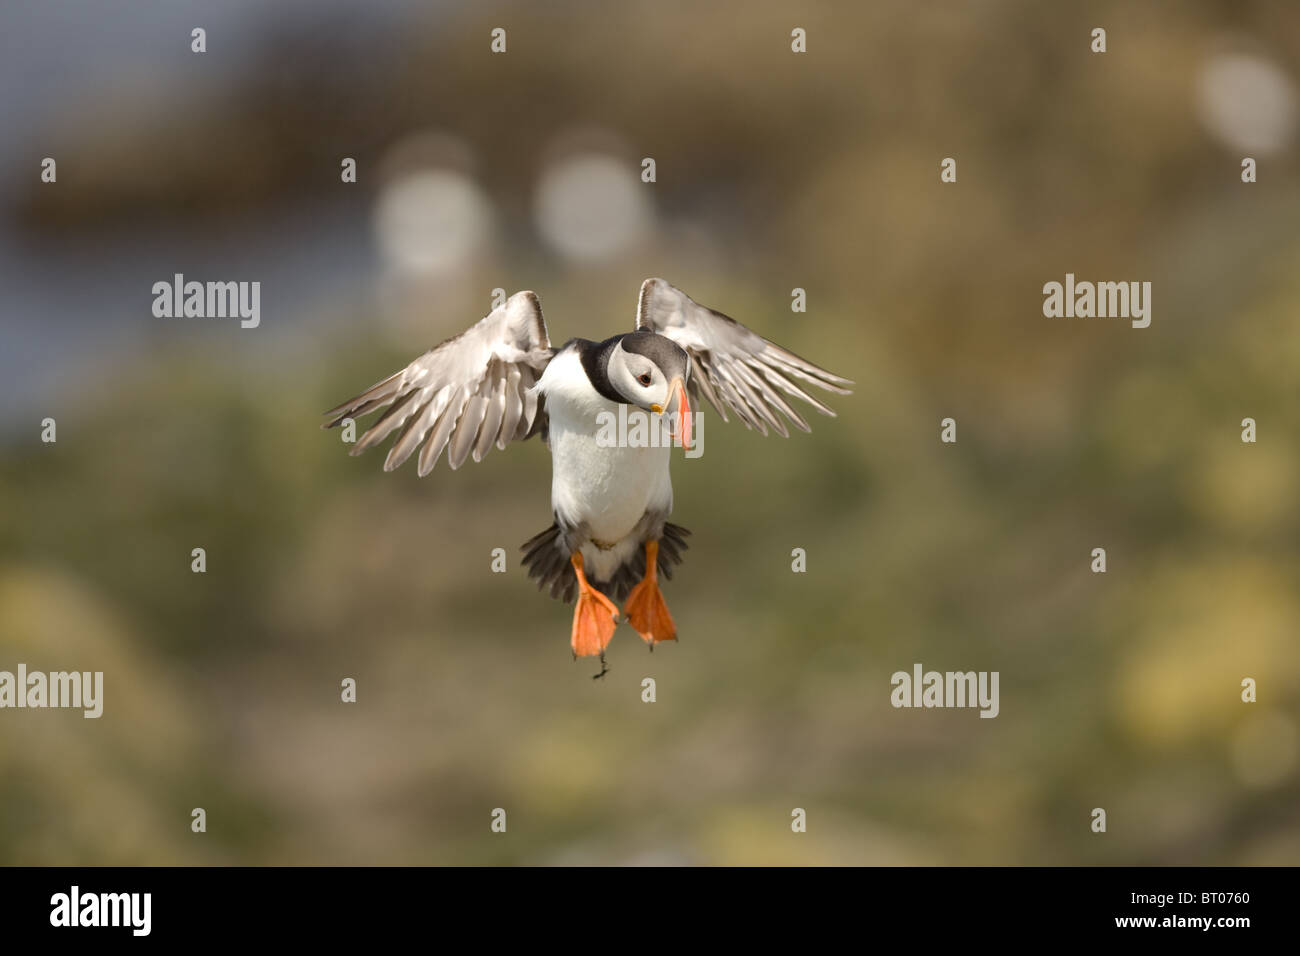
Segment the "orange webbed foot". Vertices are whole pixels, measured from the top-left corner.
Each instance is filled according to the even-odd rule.
[[[616,604],[588,583],[584,573],[581,553],[575,553],[571,560],[578,578],[579,588],[572,629],[571,644],[575,656],[595,656],[603,654],[616,629],[619,610]]]
[[[652,648],[658,641],[676,641],[675,625],[657,582],[657,560],[658,542],[653,540],[646,543],[646,573],[642,580],[632,589],[625,604],[625,612],[629,623]]]

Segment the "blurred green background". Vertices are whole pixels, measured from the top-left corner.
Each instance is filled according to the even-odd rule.
[[[3,184],[0,505],[0,668],[104,670],[105,712],[0,711],[0,864],[565,864],[1291,864],[1300,861],[1300,495],[1300,173],[1295,142],[1300,6],[1286,2],[738,4],[193,3],[99,5],[62,0],[0,14],[16,52],[0,70]],[[654,274],[858,384],[808,436],[764,438],[706,413],[703,458],[675,461],[676,520],[695,531],[684,566],[665,591],[682,639],[650,655],[627,626],[616,634],[605,681],[567,648],[571,608],[540,596],[518,567],[517,545],[549,523],[549,456],[536,440],[453,471],[382,473],[382,450],[354,459],[318,415],[487,313],[493,288],[537,290],[555,342],[630,329],[639,281]],[[919,661],[929,670],[999,670],[1002,714],[891,708],[889,676]],[[1083,280],[1152,281],[1153,324],[1044,318],[1042,286],[1070,271]],[[152,318],[152,282],[187,279],[262,281],[262,325]],[[957,419],[958,443],[939,443],[940,419]],[[1092,548],[1107,548],[1109,572],[1089,573]],[[1258,680],[1259,703],[1240,702],[1242,677]],[[509,573],[489,572],[494,547],[508,549]],[[958,183],[939,183],[942,158],[957,159]],[[39,182],[44,156],[58,159],[57,184]],[[339,182],[342,158],[358,160],[358,183]],[[1258,160],[1259,182],[1241,183],[1242,157]],[[507,29],[507,53],[490,53],[491,28]],[[208,29],[206,54],[190,52],[192,27]],[[39,441],[44,416],[58,420],[57,444]],[[207,574],[190,573],[192,548],[207,549]],[[1092,808],[1108,810],[1108,833],[1090,832]],[[342,678],[358,680],[358,702],[340,703]],[[1242,418],[1257,419],[1259,443],[1240,441]],[[191,808],[207,810],[208,832],[190,833]],[[792,808],[807,809],[808,833],[791,833]],[[792,288],[807,289],[808,312],[790,312]],[[807,30],[807,54],[790,52],[792,28]],[[790,572],[794,547],[808,550],[807,574]],[[495,807],[507,809],[508,833],[489,832]],[[641,158],[656,159],[657,182],[640,182]],[[641,702],[642,678],[657,679],[657,703]],[[1108,30],[1106,54],[1089,51],[1096,26]]]

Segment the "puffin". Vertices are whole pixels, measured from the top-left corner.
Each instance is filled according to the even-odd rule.
[[[358,456],[396,432],[383,469],[396,470],[418,450],[418,475],[427,476],[444,455],[451,469],[538,434],[552,455],[551,525],[522,544],[523,565],[542,591],[575,606],[569,642],[575,658],[599,656],[602,678],[607,671],[604,654],[622,617],[651,649],[678,636],[660,586],[681,562],[690,531],[668,520],[674,506],[669,463],[675,446],[690,451],[701,397],[727,423],[729,412],[750,430],[790,437],[788,424],[808,433],[811,426],[787,398],[795,398],[830,418],[836,412],[808,392],[808,387],[846,396],[853,382],[799,357],[724,314],[704,306],[661,278],[648,278],[641,284],[634,330],[598,342],[575,337],[554,349],[536,293],[518,291],[468,330],[437,345],[394,374],[325,413],[327,429],[382,411],[349,451]]]

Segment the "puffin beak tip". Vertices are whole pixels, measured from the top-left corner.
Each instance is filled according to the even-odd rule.
[[[692,427],[691,410],[687,391],[684,383],[681,378],[675,378],[672,383],[678,398],[678,434],[681,438],[683,450],[692,451]]]

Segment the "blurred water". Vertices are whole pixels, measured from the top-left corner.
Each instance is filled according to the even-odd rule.
[[[23,235],[8,216],[0,217],[0,439],[30,430],[33,415],[49,414],[54,400],[75,390],[82,375],[111,373],[116,363],[165,333],[150,312],[152,283],[180,271],[199,280],[249,279],[263,282],[265,334],[275,336],[312,318],[303,309],[313,301],[329,301],[337,292],[364,288],[376,265],[367,207],[346,198],[257,212],[237,224],[238,234],[216,242],[208,231],[190,231],[184,222],[118,228],[91,239]],[[42,133],[126,84],[145,84],[160,103],[183,103],[222,88],[230,73],[195,68],[189,35],[195,25],[207,29],[209,57],[219,56],[224,70],[246,66],[265,50],[266,36],[276,30],[309,31],[314,24],[331,24],[343,16],[364,16],[368,29],[397,31],[413,17],[441,6],[412,0],[228,0],[219,4],[190,0],[162,4],[130,0],[107,7],[84,0],[53,0],[31,4],[7,4],[0,16],[6,41],[0,67],[0,165],[9,192],[38,175]],[[73,162],[61,163],[60,176],[75,175]]]

